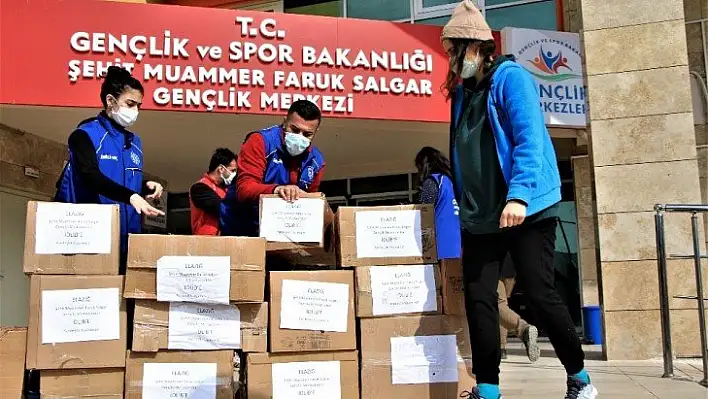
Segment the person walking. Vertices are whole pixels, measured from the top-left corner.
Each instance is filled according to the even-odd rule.
[[[546,332],[568,376],[566,399],[595,399],[598,393],[584,367],[584,352],[568,310],[554,287],[553,270],[557,204],[561,199],[559,173],[553,144],[545,125],[536,84],[529,73],[510,56],[494,56],[496,48],[489,25],[471,0],[464,0],[456,7],[442,32],[442,44],[450,60],[448,75],[442,90],[451,102],[450,150],[456,195],[460,208],[463,255],[463,281],[473,360],[473,371],[479,384],[468,393],[473,398],[500,399],[499,378],[501,356],[499,326],[498,293],[501,264],[507,254],[511,256],[519,281],[524,287],[531,309]]]
[[[527,356],[532,363],[537,361],[540,357],[541,352],[538,343],[538,329],[526,321],[518,314],[510,308],[508,300],[511,296],[515,283],[515,272],[513,262],[508,254],[502,263],[501,274],[497,288],[498,302],[500,337],[501,359],[507,359],[507,350],[508,336],[509,332],[514,332],[522,341],[526,350]]]
[[[420,203],[434,205],[435,212],[436,243],[438,260],[453,259],[459,259],[462,255],[461,231],[459,219],[459,207],[455,198],[451,175],[450,161],[437,149],[430,147],[423,147],[418,153],[415,159],[415,165],[420,179],[419,196]],[[536,327],[529,324],[508,306],[508,298],[511,294],[514,282],[514,275],[513,266],[508,256],[502,271],[502,278],[499,282],[498,291],[498,303],[500,318],[499,326],[501,341],[502,358],[506,358],[506,347],[508,331],[515,331],[525,346],[530,362],[536,362],[540,356],[540,350],[537,343],[538,331]]]

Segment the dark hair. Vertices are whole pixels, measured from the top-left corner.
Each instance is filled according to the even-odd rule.
[[[296,113],[306,121],[310,121],[317,120],[319,123],[321,120],[321,112],[317,105],[312,102],[308,100],[302,100],[295,101],[288,110],[287,115],[287,119],[294,113]]]
[[[450,54],[454,63],[450,63],[448,73],[445,82],[441,85],[441,90],[448,100],[453,96],[457,86],[459,78],[459,71],[461,71],[466,52],[470,45],[478,45],[479,52],[483,59],[482,71],[485,72],[491,68],[493,60],[493,56],[496,50],[496,45],[493,40],[483,41],[472,39],[464,39],[451,38],[447,39],[452,43],[452,54]]]
[[[115,66],[109,66],[105,78],[101,86],[100,94],[102,103],[105,109],[107,106],[106,98],[109,94],[118,99],[123,92],[128,88],[135,89],[144,95],[144,88],[140,82],[130,74],[130,72],[123,68]]]
[[[425,146],[421,149],[416,156],[415,161],[416,168],[418,168],[420,184],[427,178],[436,173],[442,174],[451,177],[452,173],[451,170],[450,161],[438,150],[432,147]]]
[[[214,152],[210,160],[208,172],[212,172],[216,170],[220,165],[227,166],[233,161],[237,159],[237,156],[234,152],[227,148],[217,148]]]

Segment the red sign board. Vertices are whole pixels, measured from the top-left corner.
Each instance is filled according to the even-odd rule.
[[[439,90],[447,69],[447,60],[440,46],[440,27],[362,20],[216,9],[76,0],[0,0],[0,104],[78,107],[100,107],[99,89],[102,76],[109,65],[118,64],[130,69],[146,88],[144,109],[182,111],[263,114],[283,113],[298,98],[307,98],[318,104],[326,116],[337,117],[426,121],[449,121],[449,109]]]

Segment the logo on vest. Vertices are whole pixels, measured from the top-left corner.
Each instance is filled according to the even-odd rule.
[[[134,152],[132,150],[130,155],[132,162],[136,165],[140,165],[141,158]]]
[[[100,156],[100,160],[107,160],[118,161],[118,157],[115,155],[105,154],[101,154]]]
[[[314,177],[314,168],[312,166],[308,166],[310,167],[307,167],[307,175],[309,180],[312,181]]]

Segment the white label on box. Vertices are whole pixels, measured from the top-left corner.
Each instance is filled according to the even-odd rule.
[[[112,223],[113,207],[108,205],[88,204],[42,203],[37,203],[35,230],[35,254],[107,254],[111,253],[112,235]]]
[[[164,256],[157,261],[157,300],[161,302],[185,302],[219,304],[229,304],[230,278],[230,256]]]
[[[74,342],[101,341],[116,340],[120,339],[120,306],[121,296],[118,288],[98,288],[94,289],[46,290],[41,292],[42,344],[50,344]]]
[[[341,399],[341,367],[339,361],[315,361],[311,362],[272,363],[272,379],[273,399],[292,399],[296,398],[317,399]]]
[[[355,213],[357,258],[408,257],[421,257],[423,253],[421,219],[421,214],[419,210],[402,210],[398,211],[359,211]]]
[[[145,363],[143,367],[142,397],[146,399],[173,399],[177,398],[194,399],[215,399],[217,384],[217,363]]]
[[[391,354],[392,384],[421,384],[458,382],[456,335],[437,335],[433,336],[391,337]]]
[[[271,242],[319,243],[323,240],[324,216],[324,200],[317,198],[303,198],[291,203],[279,198],[263,198],[262,205],[260,227],[260,236]]]
[[[169,305],[168,349],[199,350],[240,349],[240,310],[234,305],[208,305],[174,302]]]
[[[374,316],[413,313],[433,312],[437,311],[437,295],[434,268],[433,264],[416,266],[370,267],[370,273],[372,300],[372,311]]]
[[[282,289],[280,323],[280,329],[310,330],[334,332],[347,332],[349,311],[349,285],[340,283],[333,283],[310,281],[282,280]]]

